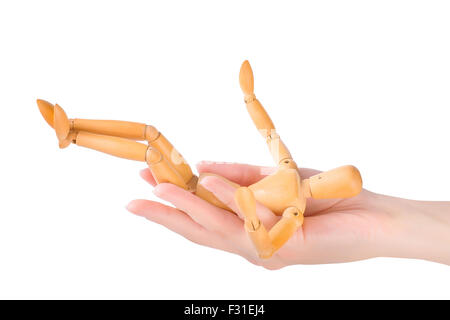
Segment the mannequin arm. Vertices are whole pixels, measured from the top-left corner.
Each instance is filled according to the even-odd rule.
[[[245,97],[244,99],[247,107],[247,110],[255,125],[260,133],[265,139],[274,160],[277,165],[282,161],[286,159],[293,159],[289,151],[285,145],[281,140],[275,129],[274,125],[268,114],[254,94],[254,85],[253,72],[248,61],[244,61],[241,67],[240,73],[239,75],[240,85]]]
[[[317,199],[345,198],[349,198],[359,194],[362,189],[362,181],[360,173],[356,167],[349,165],[343,166],[324,172],[312,176],[308,179],[304,180],[307,185],[309,185],[309,191],[312,198]]]

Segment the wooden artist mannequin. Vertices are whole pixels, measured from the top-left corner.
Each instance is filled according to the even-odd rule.
[[[355,196],[361,191],[362,183],[359,171],[354,166],[345,166],[315,175],[307,179],[301,179],[297,166],[287,148],[280,139],[270,118],[254,94],[254,86],[253,73],[249,63],[245,61],[241,67],[239,79],[247,109],[255,125],[266,141],[273,158],[278,168],[274,173],[247,187],[242,187],[222,177],[220,177],[236,188],[235,200],[240,211],[245,218],[245,228],[258,253],[261,258],[269,258],[302,226],[307,197],[316,199],[343,198]],[[198,182],[210,173],[204,173],[197,177],[181,155],[173,146],[155,127],[141,123],[111,120],[69,119],[64,111],[58,104],[54,105],[44,100],[37,100],[40,112],[49,125],[54,128],[61,149],[72,143],[123,158],[146,162],[157,183],[172,183],[193,193],[216,206],[231,211],[231,210]],[[256,200],[282,217],[268,232],[256,214]],[[136,141],[147,141],[146,145]]]

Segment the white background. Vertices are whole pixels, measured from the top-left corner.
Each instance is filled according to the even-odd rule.
[[[271,157],[247,114],[237,80],[242,60],[249,58],[255,73],[255,91],[300,165],[324,170],[351,163],[360,168],[366,189],[399,197],[429,200],[450,200],[449,140],[450,74],[450,2],[438,1],[154,1],[0,1],[1,200],[0,219],[0,298],[286,298],[450,298],[450,267],[424,261],[381,258],[346,264],[295,266],[272,272],[252,265],[237,256],[196,245],[158,225],[126,212],[125,205],[134,198],[154,199],[151,188],[137,174],[144,164],[115,158],[75,146],[59,151],[54,133],[43,120],[34,101],[38,97],[59,103],[71,117],[118,119],[143,122],[157,126],[169,138],[192,165],[203,159],[271,165]]]

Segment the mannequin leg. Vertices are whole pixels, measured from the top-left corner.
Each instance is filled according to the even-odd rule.
[[[49,125],[55,129],[59,142],[60,148],[65,148],[72,142],[76,143],[83,146],[124,158],[141,161],[145,161],[145,157],[146,151],[142,152],[143,145],[129,140],[148,141],[148,144],[162,155],[161,160],[156,163],[152,162],[151,166],[155,166],[155,178],[161,177],[158,181],[169,181],[188,189],[194,189],[198,178],[193,174],[189,166],[181,155],[165,137],[155,127],[142,123],[112,120],[69,119],[62,108],[58,105],[54,105],[44,100],[37,99],[37,102],[40,112]]]
[[[268,233],[264,226],[257,216],[256,211],[256,202],[253,194],[251,190],[245,187],[241,187],[236,190],[235,199],[239,209],[245,217],[245,228],[254,246],[258,253],[259,257],[264,259],[269,258],[294,234],[303,223],[303,215],[296,207],[290,207],[284,210],[282,217],[272,228]]]
[[[75,131],[82,131],[105,135],[109,136],[113,136],[125,138],[133,140],[145,140],[146,129],[147,125],[142,123],[124,121],[116,120],[102,120],[80,119],[71,119],[71,129]]]
[[[110,120],[71,119],[73,131],[87,131],[104,135],[121,137],[134,140],[144,140],[148,141],[148,144],[159,151],[167,162],[176,170],[183,179],[186,184],[192,183],[194,176],[190,167],[182,156],[173,146],[155,127],[141,123],[124,121]]]
[[[155,178],[158,183],[169,182],[185,189],[189,189],[188,185],[187,185],[179,174],[163,156],[159,151],[142,143],[136,142],[128,139],[97,134],[82,131],[77,133],[74,141],[78,145],[119,157],[132,160],[146,162]]]

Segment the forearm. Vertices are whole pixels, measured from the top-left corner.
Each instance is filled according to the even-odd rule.
[[[374,197],[384,199],[378,199],[378,206],[382,206],[385,213],[390,217],[389,221],[391,233],[386,237],[387,241],[384,244],[383,255],[387,256],[424,259],[450,265],[450,202],[446,202],[416,201],[378,195],[374,195]]]

